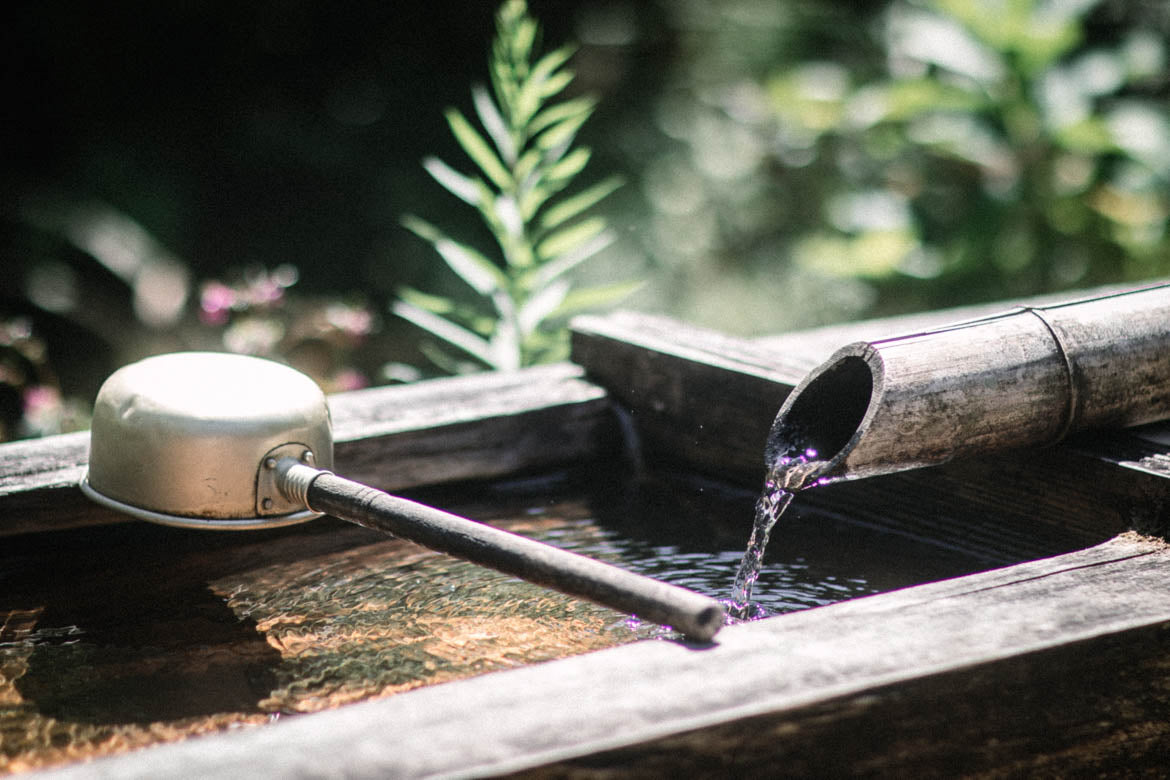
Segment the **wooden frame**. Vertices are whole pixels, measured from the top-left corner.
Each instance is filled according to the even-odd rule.
[[[726,629],[710,647],[651,641],[433,687],[241,733],[217,735],[62,769],[55,776],[233,777],[242,775],[453,776],[518,773],[536,777],[590,776],[616,769],[649,776],[674,771],[811,774],[898,772],[963,774],[1157,769],[1170,748],[1170,727],[1165,720],[1170,662],[1170,550],[1158,537],[1166,528],[1170,454],[1163,431],[1090,435],[1053,448],[808,491],[801,499],[894,533],[933,537],[996,561],[1066,549],[1062,555]],[[822,356],[823,344],[853,339],[841,330],[757,341],[739,340],[640,315],[620,314],[576,322],[573,364],[331,398],[338,434],[338,470],[386,488],[507,474],[635,449],[646,459],[680,462],[748,486],[759,480],[763,439],[785,393]],[[72,485],[84,462],[84,439],[74,436],[0,447],[0,518],[24,518],[9,534],[113,520],[77,501]],[[915,320],[898,320],[859,327],[913,329]]]

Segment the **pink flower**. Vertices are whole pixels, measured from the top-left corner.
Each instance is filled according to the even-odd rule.
[[[225,325],[229,319],[231,311],[237,301],[237,296],[233,289],[219,282],[213,281],[204,284],[201,291],[200,308],[200,319],[204,324],[213,325]]]
[[[348,368],[340,371],[334,376],[331,384],[335,391],[346,391],[362,389],[369,385],[369,379],[362,373],[354,369]]]
[[[358,338],[369,334],[373,328],[373,318],[371,313],[364,308],[338,303],[328,305],[325,311],[325,316],[328,323],[347,336]]]
[[[23,392],[23,401],[25,413],[30,416],[38,416],[57,410],[61,405],[61,397],[59,391],[52,386],[40,385],[32,385]]]

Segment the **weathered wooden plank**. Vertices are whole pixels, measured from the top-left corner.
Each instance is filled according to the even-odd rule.
[[[605,390],[583,379],[583,371],[568,363],[510,372],[492,373],[337,394],[328,399],[334,424],[336,471],[388,491],[461,480],[492,478],[596,457],[619,447],[618,432]],[[91,505],[75,487],[84,471],[88,453],[88,432],[0,445],[0,536],[121,520],[123,516]]]
[[[585,368],[589,377],[607,389],[628,414],[628,419],[646,458],[700,465],[722,475],[762,475],[765,436],[784,398],[815,363],[759,347],[750,342],[656,316],[617,311],[611,315],[575,318],[572,330],[572,360]]]
[[[1170,726],[1165,719],[1170,628],[1169,548],[1159,541],[1128,534],[1088,550],[734,627],[721,632],[717,644],[699,649],[669,642],[647,642],[431,688],[244,733],[192,740],[54,773],[51,777],[236,777],[259,772],[272,776],[479,776],[513,773],[534,777],[601,776],[620,768],[627,775],[761,774],[832,775],[848,773],[942,775],[1156,769],[1170,746]]]
[[[573,364],[564,363],[506,372],[490,373],[333,395],[329,400],[334,426],[336,471],[348,477],[387,491],[473,479],[488,479],[590,459],[619,450],[620,436],[606,390],[584,379],[584,371]]]
[[[1015,550],[1026,539],[1007,533],[1015,519],[1025,520],[1032,534],[1037,520],[1056,534],[1067,534],[1071,543],[1092,544],[1130,527],[1158,533],[1166,527],[1170,494],[1170,443],[1139,431],[1083,435],[1057,446],[955,460],[941,467],[807,490],[801,499],[827,510],[847,512],[853,519],[900,532],[954,539],[964,550],[994,556],[997,550]],[[799,369],[820,359],[825,344],[810,333],[807,359],[797,350],[802,341],[788,341],[785,354],[774,353],[775,339],[760,344],[674,324],[659,317],[623,313],[601,317],[581,318],[574,323],[573,358],[597,381],[606,386],[623,407],[647,459],[658,462],[678,462],[745,485],[758,485],[763,476],[763,446],[777,410],[791,388],[803,377]],[[980,541],[963,532],[986,525],[978,521],[990,515],[997,520]],[[882,326],[893,328],[897,321],[887,320]]]

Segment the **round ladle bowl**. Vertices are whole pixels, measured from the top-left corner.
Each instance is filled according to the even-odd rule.
[[[696,640],[709,641],[723,624],[724,609],[717,600],[372,488],[332,474],[333,447],[329,410],[324,394],[310,378],[287,366],[259,358],[217,353],[186,352],[151,357],[119,369],[104,382],[94,405],[88,472],[80,484],[86,495],[100,504],[148,521],[189,528],[242,530],[283,526],[327,514],[402,538],[675,629]]]

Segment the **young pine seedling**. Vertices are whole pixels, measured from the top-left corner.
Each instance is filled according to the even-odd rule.
[[[611,304],[636,289],[637,281],[578,288],[569,273],[610,245],[615,237],[602,217],[587,213],[622,184],[613,176],[571,194],[568,189],[590,160],[591,149],[573,145],[579,130],[593,112],[597,101],[588,96],[557,99],[575,77],[566,66],[574,50],[568,45],[537,57],[540,28],[522,0],[506,0],[497,13],[497,32],[489,59],[491,89],[478,85],[471,89],[478,129],[458,108],[447,109],[445,117],[456,140],[479,171],[466,175],[433,156],[422,161],[425,169],[445,190],[477,210],[497,244],[489,253],[455,240],[432,223],[413,215],[404,216],[403,225],[428,242],[469,290],[458,298],[435,295],[408,288],[401,289],[391,311],[435,336],[447,349],[424,344],[424,352],[440,367],[453,373],[477,367],[504,370],[561,359],[567,354],[567,318],[578,312]]]

